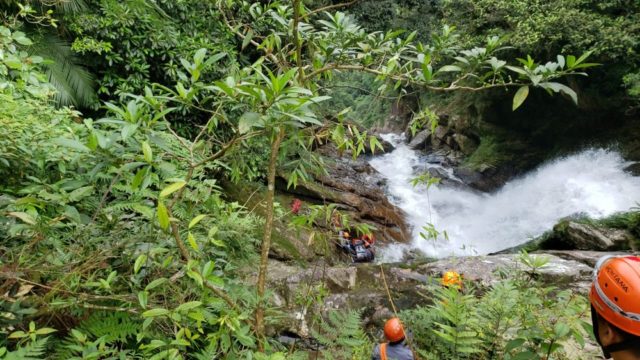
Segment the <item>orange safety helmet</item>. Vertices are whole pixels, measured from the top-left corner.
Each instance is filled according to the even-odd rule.
[[[454,287],[459,289],[462,288],[462,277],[458,272],[454,271],[446,271],[442,277],[441,282],[443,286],[448,287]]]
[[[635,336],[640,336],[640,289],[640,257],[632,256],[605,256],[598,261],[594,269],[593,280],[589,296],[592,307],[593,325],[596,338],[600,344],[596,314],[620,330]],[[624,342],[604,347],[605,354],[612,352],[628,349],[628,345]]]
[[[388,319],[384,326],[384,333],[386,338],[392,343],[401,341],[405,338],[405,334],[403,326],[399,318],[395,317]]]

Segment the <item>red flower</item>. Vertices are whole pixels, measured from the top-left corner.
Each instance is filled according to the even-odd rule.
[[[293,200],[291,204],[291,212],[296,215],[298,214],[300,210],[302,205],[302,201],[296,198],[296,199]]]

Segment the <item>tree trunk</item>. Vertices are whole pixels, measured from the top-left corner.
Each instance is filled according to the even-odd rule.
[[[270,249],[274,215],[273,208],[275,189],[276,165],[280,147],[284,136],[284,129],[278,129],[276,137],[271,145],[270,157],[268,171],[268,180],[267,195],[265,199],[266,211],[263,240],[261,246],[261,252],[257,288],[258,303],[255,314],[255,328],[259,343],[259,350],[264,351],[262,341],[265,337],[264,316],[264,298],[267,271],[268,255]]]

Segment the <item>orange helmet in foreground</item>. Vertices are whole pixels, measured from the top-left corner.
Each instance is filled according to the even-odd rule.
[[[392,343],[401,341],[405,338],[405,334],[403,326],[399,318],[394,317],[386,321],[384,328],[384,333],[386,338]]]
[[[462,288],[462,276],[458,273],[454,271],[447,271],[443,276],[441,282],[443,286],[448,287],[454,287],[460,289]]]
[[[592,307],[593,322],[595,337],[600,343],[596,314],[620,330],[637,337],[640,335],[640,257],[632,256],[605,256],[598,261],[594,270],[593,281],[589,296]],[[604,347],[605,353],[617,351],[629,348],[623,343]]]

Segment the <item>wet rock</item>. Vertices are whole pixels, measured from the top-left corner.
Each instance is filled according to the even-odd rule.
[[[452,136],[461,152],[468,156],[475,152],[478,147],[478,143],[471,138],[465,135],[457,133]]]
[[[634,163],[634,164],[627,166],[624,170],[630,173],[635,176],[640,176],[640,163]]]
[[[479,285],[488,286],[502,279],[501,275],[495,271],[501,268],[522,269],[523,265],[519,262],[517,254],[505,254],[474,257],[464,257],[445,259],[424,265],[418,269],[420,273],[437,278],[441,277],[446,271],[454,270],[462,274],[467,279],[473,281]],[[539,254],[535,256],[545,256],[548,260],[547,265],[538,270],[543,280],[548,283],[559,287],[570,288],[586,293],[589,287],[592,268],[583,263],[573,260],[569,260],[550,254]]]
[[[453,136],[447,136],[444,141],[451,149],[457,150],[459,149],[458,145]]]
[[[461,116],[457,114],[454,114],[449,117],[449,126],[455,131],[465,131],[470,129],[471,127],[471,118],[467,116]]]
[[[454,170],[454,175],[462,180],[467,185],[475,189],[486,192],[495,191],[501,187],[510,179],[516,175],[515,169],[508,167],[502,167],[498,168],[487,165],[480,165],[479,167],[472,169],[465,166],[456,167]]]
[[[313,239],[310,233],[302,230],[298,231],[292,230],[279,221],[276,221],[274,225],[274,230],[272,234],[272,245],[269,254],[270,257],[281,261],[310,260],[316,256],[312,241]]]
[[[415,150],[423,150],[427,148],[430,143],[431,135],[431,131],[427,129],[428,130],[423,130],[417,133],[413,139],[409,142],[408,147]]]
[[[342,156],[333,145],[327,144],[317,149],[317,152],[325,156],[325,164],[326,174],[315,174],[315,181],[300,183],[294,188],[287,188],[286,174],[279,174],[280,180],[277,184],[277,188],[281,191],[303,197],[309,201],[323,204],[330,203],[338,204],[346,208],[347,212],[355,223],[367,223],[375,226],[378,230],[373,233],[383,243],[389,241],[403,242],[410,238],[409,225],[405,222],[406,214],[401,209],[392,204],[388,199],[381,185],[385,182],[383,177],[364,159],[360,158],[354,160],[350,157]]]
[[[431,301],[428,297],[430,286],[439,286],[440,279],[444,272],[454,270],[463,274],[466,279],[472,281],[479,287],[486,287],[513,275],[516,270],[529,270],[520,262],[518,254],[504,254],[485,256],[451,258],[430,262],[420,262],[416,264],[367,264],[331,266],[320,261],[303,268],[272,260],[269,263],[268,286],[273,292],[274,306],[280,307],[289,319],[281,324],[284,328],[272,330],[279,334],[286,332],[303,338],[309,336],[309,325],[313,316],[324,315],[331,309],[362,309],[368,322],[381,322],[390,315],[390,306],[384,281],[392,290],[396,308],[408,309],[427,304]],[[589,291],[593,263],[607,252],[556,252],[535,254],[530,256],[543,256],[548,260],[545,266],[537,270],[540,280],[547,284],[563,289],[570,289],[585,294]],[[322,304],[317,304],[317,308],[307,308],[297,299],[314,295],[319,289],[320,284],[324,284],[329,292]],[[247,284],[255,283],[257,275],[254,268],[250,268],[251,273],[245,277]]]
[[[619,250],[626,250],[631,248],[634,238],[630,233],[626,230],[595,226],[595,225],[579,223],[574,221],[563,221],[554,226],[554,234],[545,242],[540,246],[545,249],[596,250],[604,251]]]
[[[608,252],[604,253],[600,251],[588,251],[566,250],[545,250],[544,253],[553,255],[568,260],[576,261],[586,265],[592,268],[596,265],[597,261],[604,255],[624,255],[629,253],[623,252]]]
[[[434,137],[435,139],[444,140],[449,132],[449,131],[446,127],[442,126],[437,126],[434,132]]]

